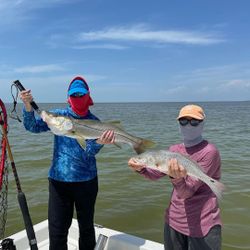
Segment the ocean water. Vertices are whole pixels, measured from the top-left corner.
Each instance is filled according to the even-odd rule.
[[[96,205],[95,222],[104,226],[117,230],[159,242],[163,242],[164,209],[168,206],[172,188],[168,178],[162,178],[158,181],[150,181],[131,171],[127,164],[128,159],[134,155],[133,150],[125,144],[121,150],[113,145],[106,145],[97,156],[99,183],[99,192]],[[204,137],[215,144],[219,149],[222,160],[222,181],[227,188],[220,203],[223,225],[223,249],[227,250],[250,249],[250,154],[249,150],[250,144],[250,102],[205,102],[200,104],[205,109],[207,117],[204,133]],[[52,155],[53,143],[53,136],[50,132],[39,134],[32,134],[26,131],[21,123],[14,120],[9,119],[9,140],[23,191],[26,195],[33,224],[37,223],[47,218],[48,183],[47,174]],[[157,144],[156,149],[167,149],[171,144],[181,142],[176,118],[178,111],[185,103],[97,103],[91,108],[92,112],[102,120],[120,120],[127,131],[138,136],[154,140]],[[24,228],[23,222],[16,196],[16,188],[11,169],[9,169],[8,216],[6,227],[6,237]],[[40,108],[46,110],[65,106],[65,104],[39,104]],[[18,105],[18,113],[21,114],[21,105]],[[8,105],[6,109],[10,110],[12,106]]]

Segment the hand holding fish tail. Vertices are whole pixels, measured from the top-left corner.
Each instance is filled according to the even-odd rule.
[[[175,179],[177,179],[185,177],[187,175],[187,171],[183,166],[178,163],[177,159],[173,158],[169,160],[167,164],[168,164],[168,169],[167,174],[171,177]]]
[[[137,162],[132,158],[128,161],[128,165],[132,170],[136,171],[140,171],[146,167],[142,164]]]
[[[99,138],[98,138],[96,142],[99,144],[113,144],[115,141],[115,134],[113,130],[106,130],[106,132],[105,130]]]

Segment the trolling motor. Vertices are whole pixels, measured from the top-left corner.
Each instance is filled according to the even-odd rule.
[[[4,239],[1,243],[1,247],[0,249],[3,250],[16,250],[16,245],[15,247],[13,239],[9,238]]]

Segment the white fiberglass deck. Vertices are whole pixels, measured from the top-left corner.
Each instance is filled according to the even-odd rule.
[[[108,237],[105,247],[99,249],[106,250],[162,250],[165,248],[162,244],[137,237],[117,231],[103,227],[95,226],[96,236],[97,240],[100,234]],[[49,250],[48,227],[48,221],[46,220],[34,226],[36,237],[38,244],[38,250]],[[17,250],[28,250],[30,249],[27,238],[26,231],[24,230],[8,237],[14,239],[14,243],[16,246]],[[78,250],[78,225],[76,220],[73,220],[69,233],[68,242],[68,250]]]

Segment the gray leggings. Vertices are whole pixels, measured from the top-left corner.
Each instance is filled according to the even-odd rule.
[[[220,250],[221,248],[221,227],[220,225],[216,225],[210,229],[209,233],[204,237],[200,238],[192,237],[187,236],[181,233],[180,233],[172,228],[167,224],[165,224],[164,231],[164,244],[165,250]]]

